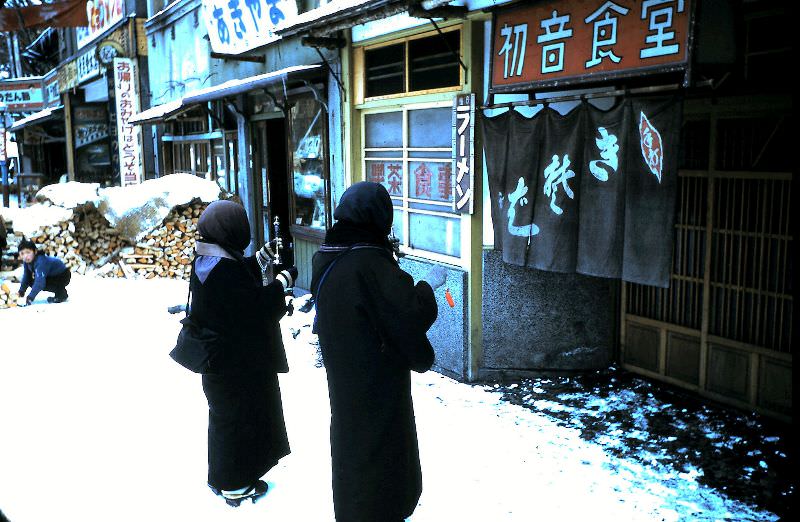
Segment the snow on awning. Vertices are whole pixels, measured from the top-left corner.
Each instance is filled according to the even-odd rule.
[[[155,106],[136,114],[129,119],[129,123],[139,125],[153,123],[163,121],[169,118],[177,115],[191,108],[184,105],[183,100],[181,99]]]
[[[18,131],[30,125],[42,123],[49,120],[54,119],[59,115],[59,112],[63,111],[63,105],[59,105],[59,106],[47,108],[16,121],[9,129],[12,132]]]
[[[231,80],[216,86],[209,87],[188,92],[180,99],[150,108],[135,115],[128,122],[139,125],[159,122],[169,119],[189,110],[193,107],[207,102],[245,93],[249,91],[266,87],[281,82],[310,78],[318,74],[322,69],[322,65],[303,65],[288,67],[280,70],[241,79]]]
[[[197,104],[245,93],[252,90],[263,88],[276,83],[291,79],[296,80],[303,78],[311,78],[324,68],[320,65],[303,65],[289,67],[276,71],[243,79],[231,80],[222,84],[192,92],[183,97],[183,102],[189,104]]]
[[[321,34],[327,34],[372,20],[371,16],[382,18],[408,10],[411,0],[333,0],[325,5],[298,15],[288,24],[275,32],[283,37],[291,36],[300,33],[317,32]]]

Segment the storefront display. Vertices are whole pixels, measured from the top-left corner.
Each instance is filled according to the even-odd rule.
[[[324,152],[326,116],[323,108],[314,98],[301,98],[293,104],[290,111],[291,124],[290,148],[292,155],[292,177],[294,206],[293,213],[293,224],[324,231],[328,224],[326,207],[325,156]]]

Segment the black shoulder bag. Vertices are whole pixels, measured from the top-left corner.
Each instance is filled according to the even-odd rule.
[[[220,352],[222,341],[221,336],[215,331],[200,325],[192,318],[190,305],[191,295],[191,279],[187,298],[186,317],[179,322],[183,325],[178,335],[176,345],[169,355],[179,364],[193,372],[203,374],[214,374],[214,361]],[[192,261],[192,274],[194,274],[195,263]]]

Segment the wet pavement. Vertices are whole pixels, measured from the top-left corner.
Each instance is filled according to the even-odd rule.
[[[579,430],[582,439],[597,444],[614,456],[631,459],[643,465],[661,470],[665,482],[676,476],[687,474],[695,477],[699,483],[723,492],[731,498],[769,510],[786,520],[793,520],[797,476],[793,469],[794,449],[790,446],[792,426],[755,413],[738,410],[701,399],[675,387],[647,380],[623,370],[611,368],[604,371],[566,377],[540,378],[487,385],[502,394],[503,400],[523,407],[556,420],[561,425]]]

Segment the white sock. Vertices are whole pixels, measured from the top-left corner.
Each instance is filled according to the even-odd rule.
[[[221,490],[221,493],[225,496],[230,497],[234,497],[243,495],[251,488],[249,485],[248,487],[244,487],[239,489],[233,490]]]

